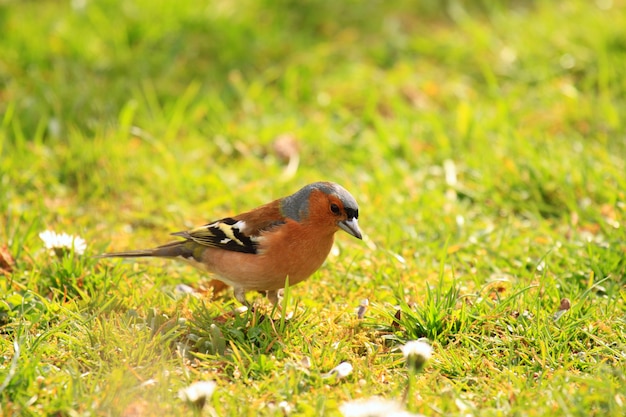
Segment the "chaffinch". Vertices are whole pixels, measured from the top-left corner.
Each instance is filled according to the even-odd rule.
[[[362,235],[358,225],[358,204],[352,195],[340,185],[329,182],[317,182],[305,186],[294,194],[274,201],[233,217],[224,218],[193,229],[171,234],[185,239],[149,249],[110,253],[105,253],[100,257],[157,257],[179,259],[201,269],[215,274],[219,280],[233,287],[236,299],[244,305],[248,304],[245,297],[246,291],[266,291],[268,299],[276,304],[278,300],[278,291],[284,288],[288,278],[289,285],[294,285],[308,278],[322,265],[332,247],[335,232],[341,229],[361,240]]]

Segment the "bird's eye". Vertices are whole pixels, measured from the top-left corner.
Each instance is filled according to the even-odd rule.
[[[340,209],[338,205],[333,203],[330,206],[330,208],[333,214],[338,215],[340,214]]]

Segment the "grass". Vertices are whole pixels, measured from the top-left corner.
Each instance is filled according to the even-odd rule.
[[[0,415],[22,415],[193,415],[194,410],[177,398],[178,390],[198,380],[216,380],[217,389],[203,415],[338,415],[342,402],[374,396],[400,401],[409,379],[399,345],[426,336],[434,348],[433,358],[416,380],[406,407],[429,416],[623,415],[626,405],[626,231],[626,65],[626,3],[622,1],[477,1],[303,2],[250,0],[243,2],[88,1],[58,2],[2,2],[0,11],[0,248],[9,265],[0,263]],[[91,256],[105,251],[144,247],[167,241],[169,233],[257,206],[320,179],[335,180],[350,190],[360,203],[363,243],[341,233],[325,266],[306,282],[289,289],[283,308],[291,317],[265,311],[238,313],[230,292],[212,299],[206,289],[210,277],[182,265],[159,260],[134,262],[99,261]],[[37,234],[46,228],[82,236],[88,243],[86,255],[49,256]],[[274,145],[281,139],[297,142],[300,164],[294,175]],[[355,371],[345,379],[328,378],[328,372],[343,361],[351,363]],[[355,313],[363,298],[371,303],[362,320]],[[569,299],[572,307],[555,320],[562,298]],[[191,296],[176,289],[182,282],[195,290]]]

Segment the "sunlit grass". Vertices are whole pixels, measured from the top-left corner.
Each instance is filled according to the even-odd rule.
[[[623,415],[626,401],[625,351],[626,195],[626,80],[626,4],[622,1],[437,2],[273,2],[249,0],[236,7],[228,2],[97,1],[83,2],[9,2],[0,8],[0,276],[0,399],[1,415],[191,415],[194,407],[179,398],[179,390],[196,381],[216,380],[216,388],[200,415],[338,415],[342,402],[373,397],[402,402],[409,380],[400,345],[425,336],[433,345],[433,358],[411,384],[410,410],[427,415]],[[160,260],[133,262],[101,261],[92,257],[102,252],[152,246],[170,240],[170,233],[254,207],[323,178],[341,183],[358,198],[363,242],[340,233],[325,266],[306,282],[290,288],[281,311],[273,311],[259,295],[255,311],[241,312],[229,291],[212,299],[207,277],[183,265]],[[84,255],[68,251],[51,256],[38,234],[46,229],[83,237],[88,245]],[[299,164],[295,175],[275,143],[280,139],[297,143]],[[343,361],[353,365],[352,373],[341,379],[328,374]],[[364,299],[370,301],[360,320],[356,313]]]

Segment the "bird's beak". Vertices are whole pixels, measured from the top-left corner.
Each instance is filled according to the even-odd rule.
[[[362,234],[359,228],[357,219],[355,218],[350,218],[352,219],[347,219],[338,223],[339,227],[351,235],[359,239],[362,239]]]

